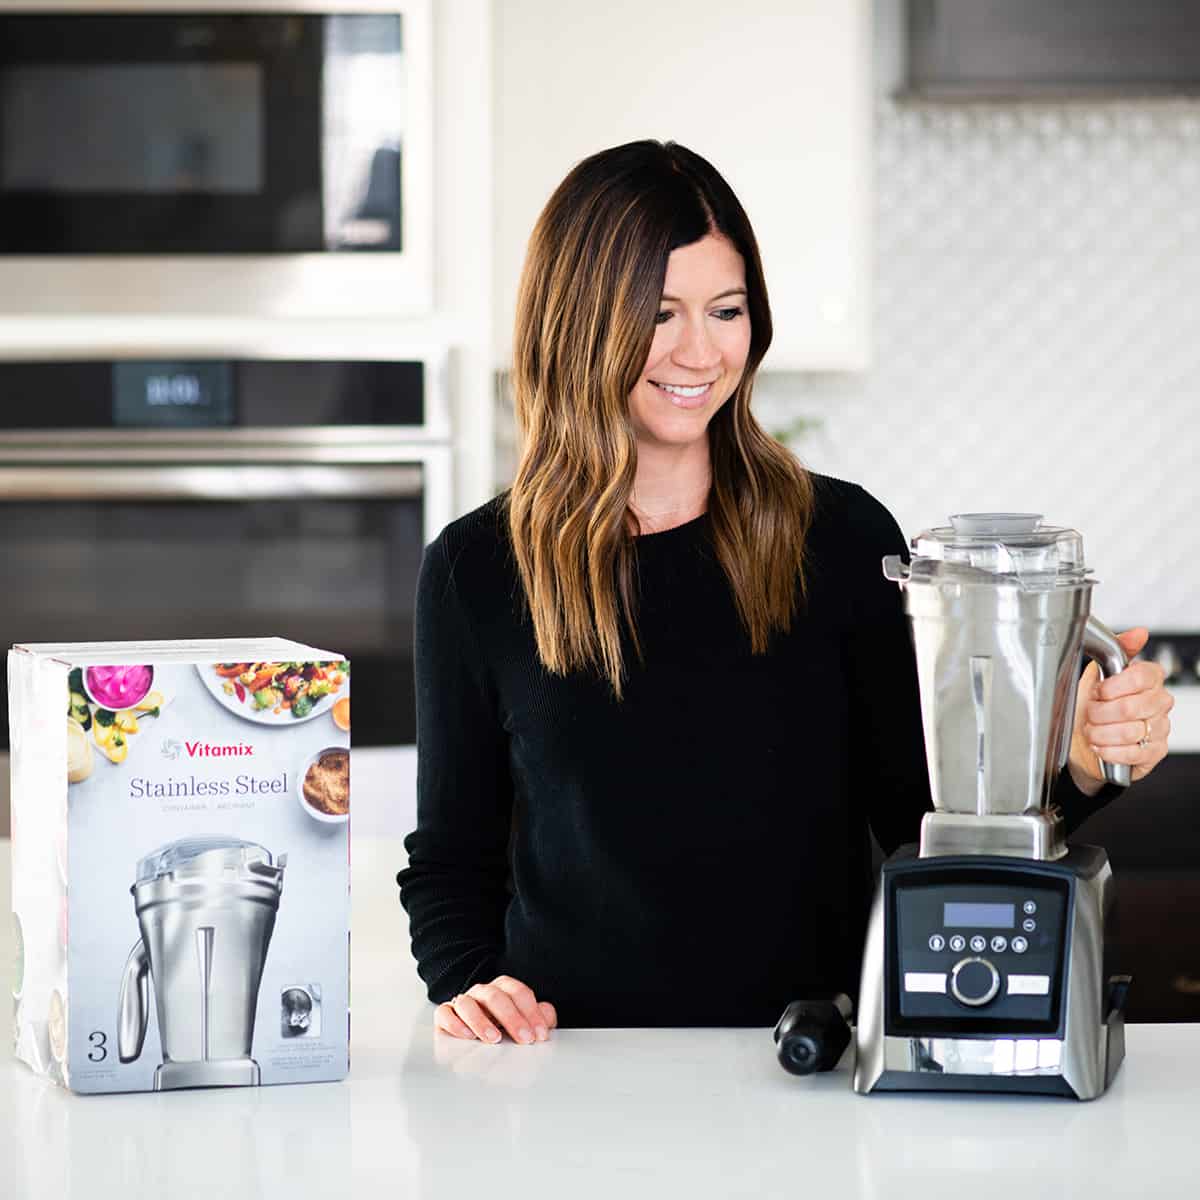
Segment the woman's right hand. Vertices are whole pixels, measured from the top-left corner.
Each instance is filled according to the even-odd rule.
[[[467,992],[437,1006],[434,1017],[435,1028],[454,1037],[496,1043],[502,1039],[501,1028],[516,1042],[527,1044],[548,1039],[550,1030],[557,1026],[557,1013],[552,1003],[537,1000],[533,990],[519,980],[502,974],[489,983],[474,984]]]

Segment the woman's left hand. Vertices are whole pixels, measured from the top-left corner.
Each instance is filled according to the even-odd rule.
[[[1105,783],[1100,760],[1131,765],[1134,782],[1146,776],[1166,756],[1171,725],[1168,715],[1175,702],[1164,686],[1164,670],[1155,662],[1136,661],[1114,676],[1102,679],[1095,662],[1088,665],[1079,683],[1068,766],[1076,786],[1087,795],[1095,795]],[[1131,659],[1145,646],[1150,634],[1145,628],[1137,628],[1118,635],[1118,640]]]

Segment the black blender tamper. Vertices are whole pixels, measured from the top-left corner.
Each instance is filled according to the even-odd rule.
[[[774,1036],[779,1060],[784,1069],[793,1074],[804,1075],[832,1070],[837,1064],[850,1041],[850,1021],[853,1010],[850,998],[841,992],[836,995],[792,1001],[788,1006],[774,1029]]]

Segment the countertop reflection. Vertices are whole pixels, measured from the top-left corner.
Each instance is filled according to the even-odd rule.
[[[1131,1026],[1127,1058],[1111,1093],[1092,1104],[1033,1097],[854,1096],[846,1063],[831,1075],[799,1080],[784,1073],[775,1061],[769,1029],[562,1030],[534,1045],[460,1043],[432,1032],[430,1007],[415,974],[393,880],[404,854],[398,840],[356,838],[353,847],[352,1029],[350,1078],[343,1083],[147,1094],[74,1097],[11,1060],[0,1066],[0,1161],[11,1163],[17,1200],[121,1196],[123,1200],[355,1195],[380,1186],[409,1200],[490,1194],[611,1200],[611,1194],[774,1197],[810,1192],[848,1197],[1010,1197],[1021,1187],[1043,1195],[1118,1195],[1152,1186],[1156,1195],[1188,1195],[1195,1184],[1192,1126],[1200,1105],[1200,1025]],[[0,933],[0,962],[11,958],[11,924]],[[0,843],[0,887],[8,884],[8,843]]]

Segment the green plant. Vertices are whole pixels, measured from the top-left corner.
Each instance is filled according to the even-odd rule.
[[[800,441],[809,434],[818,430],[823,427],[823,419],[806,416],[798,416],[781,428],[769,430],[770,435],[776,440],[789,447],[795,442]]]

